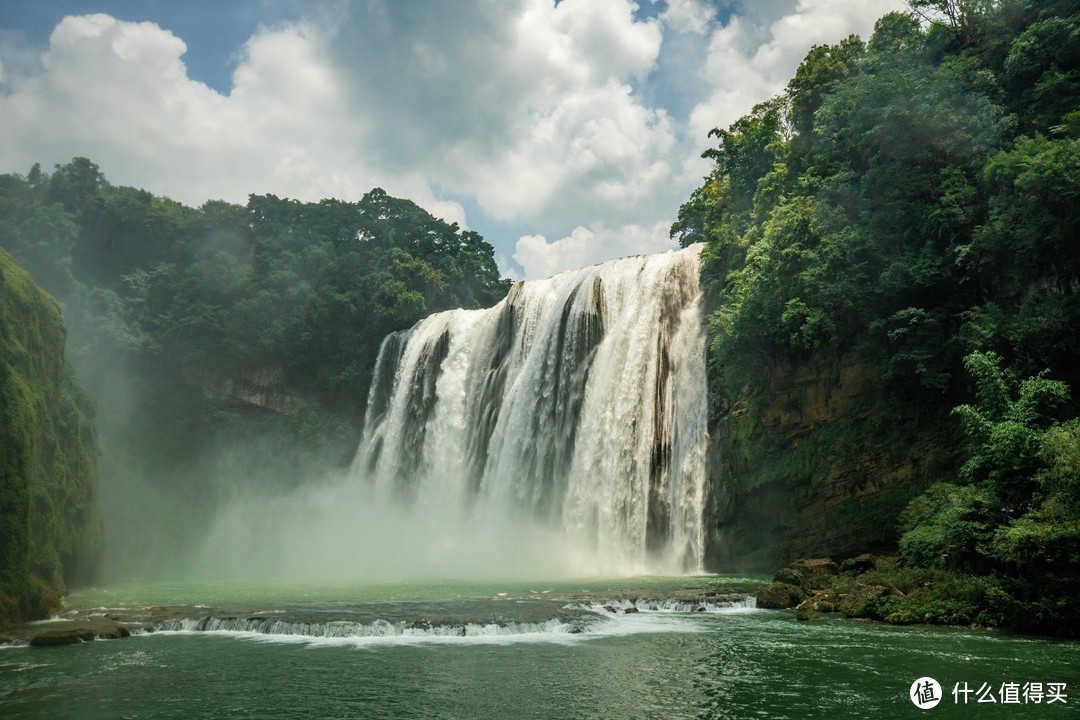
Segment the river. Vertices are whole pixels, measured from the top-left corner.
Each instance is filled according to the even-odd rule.
[[[142,585],[83,591],[68,597],[67,616],[109,615],[136,630],[132,637],[51,648],[0,646],[0,714],[5,718],[627,718],[862,718],[888,716],[1074,718],[1080,694],[1080,645],[984,630],[887,626],[830,616],[800,622],[791,612],[757,610],[739,598],[755,580],[704,576],[545,583],[451,582],[373,585]],[[928,676],[940,682],[942,699],[934,710],[919,710],[908,697],[913,681]],[[1012,683],[1030,693],[1010,704]],[[1031,683],[1042,683],[1042,702],[1035,704]]]

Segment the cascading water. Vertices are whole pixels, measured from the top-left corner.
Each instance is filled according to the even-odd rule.
[[[571,573],[700,572],[705,550],[704,509],[706,490],[707,398],[699,283],[699,246],[677,252],[620,259],[540,281],[518,282],[503,301],[491,309],[437,313],[384,340],[373,377],[363,438],[352,468],[353,482],[371,483],[371,502],[409,508],[414,517],[423,517],[432,543],[451,553],[461,535],[509,549],[530,528],[558,544]]]

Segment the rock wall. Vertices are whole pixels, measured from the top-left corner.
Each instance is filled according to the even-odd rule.
[[[932,407],[886,399],[881,382],[851,356],[820,355],[798,365],[772,363],[761,386],[733,388],[714,382],[710,434],[712,444],[710,458],[714,492],[708,566],[718,570],[769,570],[798,558],[829,557],[840,559],[863,552],[889,549],[896,544],[899,513],[920,490],[952,473],[957,459],[949,450],[951,425],[941,403]]]
[[[0,248],[0,627],[47,614],[58,605],[59,597],[69,585],[94,581],[100,571],[103,545],[91,400],[79,386],[63,355],[66,335],[58,306],[7,253]]]
[[[241,370],[227,376],[195,368],[183,368],[183,380],[191,386],[200,388],[204,397],[212,401],[233,403],[263,408],[284,415],[292,415],[313,404],[310,400],[294,390],[286,382],[284,370],[279,366],[261,366]]]

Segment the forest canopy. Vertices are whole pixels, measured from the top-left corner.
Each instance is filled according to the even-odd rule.
[[[943,393],[963,381],[962,357],[976,350],[997,350],[1020,373],[1032,374],[1048,366],[1078,379],[1077,288],[1080,278],[1076,205],[1080,197],[1080,20],[1068,3],[949,3],[915,3],[948,6],[965,19],[921,24],[917,16],[894,12],[881,19],[868,43],[853,36],[835,45],[813,48],[782,95],[762,104],[726,130],[713,130],[719,145],[706,153],[716,167],[680,211],[671,235],[682,243],[707,242],[704,277],[714,309],[711,328],[713,366],[735,374],[760,366],[754,356],[779,354],[795,357],[823,348],[859,351],[894,388]]]
[[[432,312],[453,307],[481,307],[496,303],[510,284],[500,278],[491,246],[478,234],[434,217],[411,201],[395,198],[376,188],[354,203],[330,199],[311,204],[269,195],[250,196],[246,207],[212,200],[195,209],[136,188],[111,185],[91,160],[79,157],[47,174],[36,164],[26,176],[0,175],[0,241],[65,307],[74,342],[73,356],[126,355],[169,365],[176,373],[224,376],[268,365],[284,367],[290,387],[355,420],[362,414],[371,370],[382,338]]]
[[[374,188],[356,203],[330,199],[309,203],[267,195],[252,195],[244,206],[214,200],[194,209],[142,189],[111,184],[92,160],[78,157],[46,174],[37,164],[25,175],[0,175],[0,243],[60,302],[67,331],[67,354],[83,386],[95,400],[108,576],[174,577],[198,560],[176,548],[207,532],[218,508],[236,493],[280,493],[330,475],[348,463],[356,449],[373,369],[383,338],[438,310],[491,306],[505,295],[510,282],[500,278],[491,247],[480,235],[434,217],[414,203]]]
[[[832,463],[870,444],[898,448],[916,438],[934,438],[946,472],[902,514],[894,539],[908,565],[990,577],[994,590],[981,595],[981,607],[995,606],[999,621],[1057,632],[1080,625],[1074,606],[1080,567],[1080,515],[1076,508],[1077,390],[1080,386],[1080,95],[1080,6],[1072,1],[915,0],[910,12],[881,17],[868,42],[854,36],[811,50],[782,94],[758,106],[726,129],[714,129],[713,169],[680,210],[670,234],[684,244],[704,242],[702,279],[709,308],[709,365],[713,392],[752,410],[774,369],[848,359],[874,378],[874,391],[862,397],[856,421],[838,426],[816,456]],[[809,496],[822,480],[820,467],[806,480]],[[881,518],[887,535],[896,513]],[[950,460],[949,437],[959,446]]]

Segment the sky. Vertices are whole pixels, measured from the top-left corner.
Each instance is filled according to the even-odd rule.
[[[196,207],[214,198],[243,204],[251,193],[315,201],[329,196],[353,202],[376,186],[486,237],[504,274],[514,278],[538,278],[616,257],[672,249],[668,227],[710,166],[699,155],[710,146],[709,129],[725,127],[783,89],[811,45],[836,43],[853,32],[867,39],[880,15],[905,8],[903,0],[269,0],[0,0],[0,172],[27,173],[36,161],[46,170],[82,155],[97,163],[112,184],[137,186]]]

